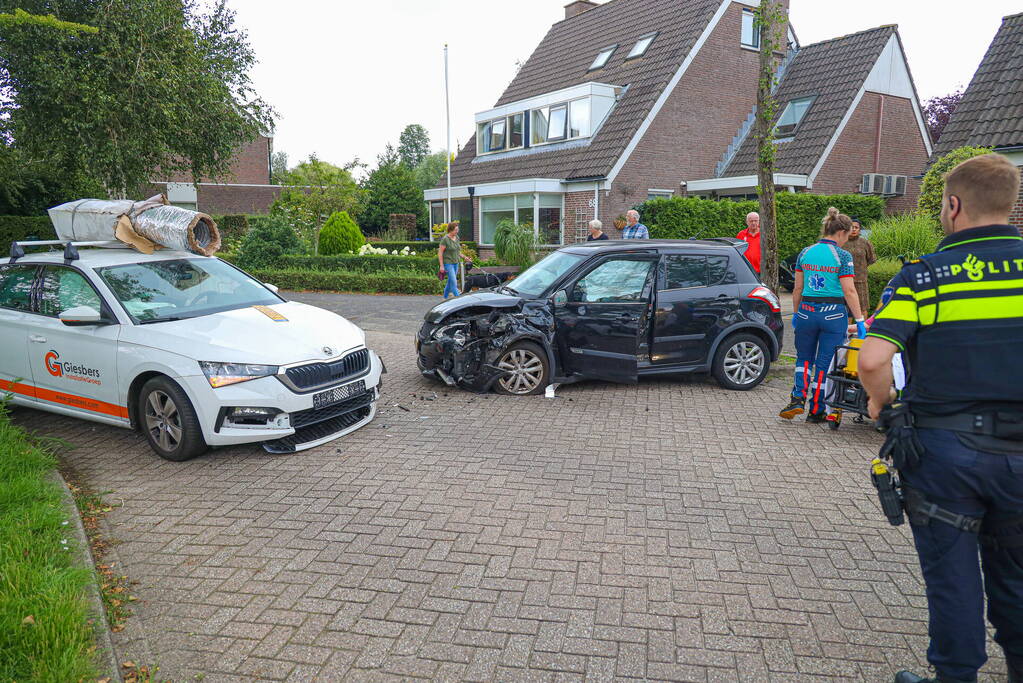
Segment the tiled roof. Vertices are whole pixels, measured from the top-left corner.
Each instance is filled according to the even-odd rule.
[[[1006,17],[958,106],[944,130],[934,151],[935,158],[964,145],[996,147],[1007,147],[1023,145],[1023,13]]]
[[[721,4],[721,0],[691,0],[667,2],[663,0],[610,0],[605,3],[554,25],[498,101],[497,106],[589,82],[597,82],[628,87],[602,127],[587,145],[566,147],[505,158],[485,157],[476,161],[475,130],[460,152],[452,168],[452,184],[474,184],[524,178],[580,178],[603,177],[608,174]],[[653,31],[660,32],[643,57],[626,61],[626,57],[639,37]],[[587,72],[599,50],[617,43],[618,48],[604,68]]]
[[[884,26],[862,32],[810,45],[802,48],[788,67],[776,93],[779,118],[789,101],[812,96],[816,98],[800,123],[793,139],[776,144],[776,172],[808,175],[813,170],[890,38],[898,29],[894,26]],[[751,131],[724,173],[726,177],[751,175],[757,172],[756,142]]]

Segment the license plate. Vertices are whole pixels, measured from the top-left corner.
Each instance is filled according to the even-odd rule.
[[[355,382],[322,392],[318,393],[314,395],[314,408],[318,409],[332,405],[343,401],[365,392],[365,382],[362,380]]]

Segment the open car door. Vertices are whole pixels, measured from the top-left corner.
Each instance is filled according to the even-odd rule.
[[[638,379],[637,356],[641,333],[647,329],[657,254],[620,254],[600,260],[555,296],[554,302],[558,350],[566,374],[576,374],[588,378],[635,384]]]

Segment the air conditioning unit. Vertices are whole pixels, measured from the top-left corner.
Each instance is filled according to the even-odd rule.
[[[869,174],[863,174],[860,190],[861,194],[884,194],[886,177],[884,174],[878,174],[873,173]]]
[[[884,193],[885,195],[894,196],[904,196],[906,191],[907,176],[897,175],[885,175]]]

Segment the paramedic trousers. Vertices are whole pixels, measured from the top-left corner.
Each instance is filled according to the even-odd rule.
[[[994,638],[1011,661],[1023,662],[1023,547],[1004,547],[978,542],[978,536],[937,520],[910,519],[911,526],[925,583],[929,614],[928,660],[943,677],[955,681],[977,681],[977,671],[985,662],[984,591],[988,599],[988,617],[995,630]],[[977,451],[963,444],[955,432],[937,429],[917,429],[917,434],[926,454],[917,468],[901,474],[903,483],[921,492],[929,502],[956,513],[985,519],[981,534],[1004,539],[1023,532],[1023,517],[1023,443],[1019,454],[1009,455]],[[987,525],[1008,519],[1000,528]]]
[[[843,304],[814,303],[803,301],[795,314],[794,323],[796,352],[797,356],[793,392],[793,398],[810,400],[809,413],[822,413],[825,409],[825,378],[837,347],[843,343],[847,335],[847,307]]]

